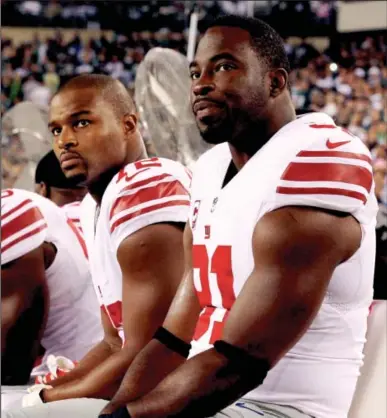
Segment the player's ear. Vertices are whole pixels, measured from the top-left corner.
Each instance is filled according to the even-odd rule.
[[[288,78],[288,74],[286,70],[282,68],[280,68],[270,72],[271,81],[270,92],[270,96],[274,98],[278,96],[283,90],[287,88]]]
[[[130,134],[134,132],[137,128],[137,116],[134,114],[126,114],[123,119],[124,127],[125,134]]]

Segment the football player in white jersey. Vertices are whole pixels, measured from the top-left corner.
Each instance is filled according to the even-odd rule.
[[[193,111],[204,140],[217,145],[199,159],[192,179],[190,219],[185,231],[185,274],[162,328],[132,362],[116,395],[104,408],[99,418],[116,417],[237,417],[346,418],[361,365],[368,309],[372,299],[372,285],[375,251],[375,221],[377,208],[369,152],[359,140],[341,129],[325,114],[311,113],[297,119],[288,86],[289,65],[281,38],[273,29],[259,20],[225,16],[216,21],[200,40],[194,61],[191,65]],[[91,400],[82,404],[90,412],[83,417],[94,417],[101,403]],[[184,358],[191,347],[190,359]]]
[[[281,38],[273,29],[260,20],[228,16],[215,21],[200,40],[194,61],[190,65],[192,84],[191,95],[193,111],[203,139],[216,146],[202,156],[197,163],[192,180],[190,221],[185,230],[185,276],[160,333],[139,354],[130,367],[119,390],[100,417],[225,417],[291,417],[346,418],[361,367],[368,309],[372,300],[372,286],[375,252],[375,219],[377,210],[369,152],[360,140],[338,127],[328,115],[313,113],[297,117],[290,97],[288,80],[289,66]],[[178,358],[182,345],[187,351],[192,345],[190,359]]]
[[[41,159],[37,165],[35,173],[35,192],[49,199],[62,208],[68,218],[73,222],[76,227],[81,230],[80,221],[80,203],[86,194],[87,190],[86,187],[75,184],[71,179],[67,179],[62,171],[58,160],[53,151],[50,151]]]
[[[97,300],[92,283],[85,253],[85,244],[76,229],[66,217],[62,210],[52,202],[32,192],[16,189],[5,189],[1,195],[1,285],[2,385],[20,385],[27,384],[32,370],[32,376],[44,375],[48,370],[45,363],[49,356],[64,356],[74,360],[80,360],[101,337],[102,332]],[[40,343],[45,351],[40,363],[33,368],[38,356]],[[2,386],[2,409],[7,401],[3,395],[8,390]]]
[[[51,200],[60,207],[77,202],[81,202],[87,192],[86,187],[75,184],[71,179],[67,179],[61,170],[60,165],[53,151],[51,151],[44,155],[38,163],[35,172],[35,192]]]
[[[89,192],[82,203],[81,212],[81,223],[87,247],[94,286],[99,299],[105,336],[70,373],[51,382],[53,389],[45,389],[41,394],[45,402],[84,397],[110,399],[119,387],[121,380],[134,357],[150,340],[163,321],[181,280],[184,266],[183,243],[183,229],[188,218],[190,174],[182,164],[170,160],[154,158],[148,159],[142,139],[137,127],[134,104],[128,92],[120,82],[110,77],[101,75],[77,76],[61,88],[51,102],[49,125],[54,141],[54,149],[66,177],[85,185]]]

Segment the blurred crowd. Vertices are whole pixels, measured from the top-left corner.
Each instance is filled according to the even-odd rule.
[[[195,1],[167,0],[137,0],[132,2],[121,0],[114,0],[114,8],[111,0],[88,1],[84,0],[47,0],[43,1],[35,0],[1,0],[4,19],[3,24],[10,26],[81,28],[95,28],[116,30],[125,33],[129,27],[131,31],[140,31],[149,30],[153,32],[165,27],[175,32],[180,32],[186,29],[190,11],[197,9],[200,13],[200,21],[205,22],[212,17],[223,13],[245,15],[249,13],[265,17],[274,27],[281,27],[283,31],[294,30],[300,31],[304,26],[309,36],[326,33],[333,27],[336,14],[336,1],[328,0],[294,1],[274,0],[199,0]]]

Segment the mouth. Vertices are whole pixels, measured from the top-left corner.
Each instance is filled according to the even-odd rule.
[[[62,154],[60,158],[60,163],[62,170],[69,170],[82,163],[83,161],[79,154],[71,153],[69,153],[65,152],[67,153]]]
[[[193,111],[196,117],[199,121],[205,121],[205,119],[210,118],[216,117],[217,115],[223,111],[223,106],[219,103],[209,100],[203,99],[205,100],[200,100],[195,103],[194,102]]]

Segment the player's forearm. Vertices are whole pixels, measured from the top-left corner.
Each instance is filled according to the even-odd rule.
[[[89,373],[103,363],[103,362],[120,349],[121,348],[116,348],[104,340],[103,340],[95,346],[88,352],[74,369],[68,373],[63,376],[59,377],[51,382],[50,381],[50,386],[57,387],[69,382],[72,382],[81,378]]]
[[[229,405],[249,391],[256,385],[251,381],[247,382],[234,372],[229,371],[227,367],[227,360],[215,351],[211,349],[194,357],[186,362],[161,382],[153,391],[137,400],[132,402],[127,405],[130,415],[134,418],[162,418],[166,416],[179,417],[193,416],[197,418],[212,416],[217,412]]]
[[[131,349],[121,349],[120,351],[110,355],[107,359],[81,378],[56,387],[55,388],[44,391],[44,398],[47,402],[51,402],[59,400],[84,397],[88,397],[106,399],[111,399],[118,389],[122,379],[126,371],[133,359],[135,354]]]
[[[144,395],[150,391],[168,375],[185,361],[185,358],[171,350],[157,340],[152,339],[142,351],[138,354],[126,373],[119,389],[109,404],[105,409],[106,412],[111,412],[120,406],[127,404],[127,403]]]

